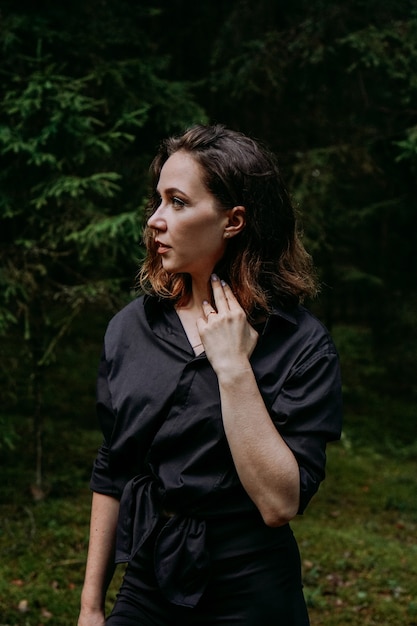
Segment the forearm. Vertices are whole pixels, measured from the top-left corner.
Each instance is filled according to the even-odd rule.
[[[119,510],[119,502],[114,498],[94,492],[92,500],[89,547],[87,561],[85,579],[81,599],[81,608],[95,611],[104,609],[105,594],[114,571],[114,556],[116,529]]]
[[[260,392],[249,360],[258,340],[258,334],[248,322],[246,314],[228,285],[212,275],[212,287],[217,312],[207,300],[203,302],[204,318],[198,319],[197,326],[208,358],[218,378],[224,427],[237,472],[243,486],[258,508],[266,524],[272,526],[284,525],[298,513],[300,492],[300,475],[297,461],[275,427],[269,415]]]
[[[299,505],[300,481],[298,464],[293,454],[282,438],[271,420],[260,393],[249,360],[228,368],[218,376],[223,420],[225,431],[238,475],[243,486],[258,508],[266,524],[276,526],[284,524],[296,515]]]

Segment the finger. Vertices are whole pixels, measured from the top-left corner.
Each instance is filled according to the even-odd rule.
[[[210,315],[216,315],[216,311],[210,303],[206,300],[202,302],[202,305],[203,311],[207,321],[209,320]]]
[[[241,305],[233,292],[231,288],[224,280],[220,280],[221,285],[223,290],[224,297],[226,301],[228,310],[231,311],[244,311]]]
[[[224,281],[222,279],[221,284],[223,288],[224,295],[227,301],[229,308],[233,306],[237,306],[241,309],[241,306],[229,285]]]
[[[225,311],[229,309],[228,303],[226,295],[224,291],[223,285],[224,281],[221,281],[216,274],[212,274],[211,281],[214,299],[217,310],[219,312]]]

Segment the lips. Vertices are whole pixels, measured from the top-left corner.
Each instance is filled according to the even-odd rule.
[[[172,247],[158,240],[155,240],[155,243],[157,248],[157,252],[160,254],[162,254],[166,252]]]

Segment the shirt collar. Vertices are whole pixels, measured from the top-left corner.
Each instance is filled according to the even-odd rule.
[[[143,304],[146,318],[148,323],[154,334],[165,342],[171,343],[182,350],[188,353],[190,350],[190,345],[183,329],[179,318],[175,311],[174,306],[172,301],[155,296],[146,294],[143,299]]]
[[[148,319],[150,323],[155,320],[156,316],[160,314],[161,308],[167,308],[171,309],[173,306],[171,302],[155,296],[147,294],[143,299],[145,311]],[[298,325],[296,313],[296,308],[290,309],[285,309],[278,305],[274,305],[268,318],[266,326],[269,326],[268,322],[272,319],[277,318],[281,318],[295,325]]]
[[[285,309],[279,306],[274,306],[272,309],[271,317],[280,317],[293,324],[298,325],[296,314],[296,308],[290,309]]]

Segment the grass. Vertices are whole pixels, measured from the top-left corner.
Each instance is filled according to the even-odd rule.
[[[352,450],[341,444],[329,448],[328,477],[306,515],[294,521],[293,527],[302,553],[306,597],[310,608],[311,621],[314,626],[333,626],[346,624],[412,626],[417,624],[417,491],[416,479],[417,461],[409,458],[398,463],[398,459],[376,453],[370,449]]]
[[[411,626],[417,625],[417,488],[417,461],[412,453],[384,454],[368,448],[359,448],[345,440],[329,447],[327,479],[303,516],[294,521],[293,528],[301,549],[306,596],[313,626],[344,626],[349,624]],[[67,423],[54,424],[56,445],[48,458],[50,489],[48,499],[35,503],[27,491],[29,471],[23,449],[7,454],[2,463],[4,502],[1,507],[0,530],[0,626],[68,626],[76,623],[88,536],[90,494],[87,486],[90,464],[100,437],[96,431],[70,428]],[[120,569],[109,593],[109,607],[113,601],[122,571]]]

